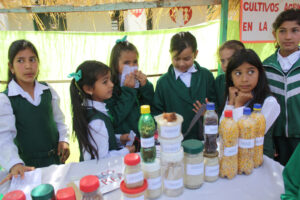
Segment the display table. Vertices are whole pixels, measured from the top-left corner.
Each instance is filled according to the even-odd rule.
[[[237,200],[265,200],[280,199],[280,194],[284,193],[284,187],[282,175],[283,166],[267,157],[264,157],[264,162],[262,166],[254,170],[251,175],[238,175],[231,180],[220,178],[215,182],[211,183],[204,183],[201,188],[194,190],[185,189],[183,194],[179,197],[173,198],[162,195],[159,200],[191,199],[212,200],[226,199]],[[117,167],[123,169],[123,161],[121,157],[113,157],[115,158],[104,159],[98,162],[94,160],[77,163],[71,163],[64,165],[53,165],[42,169],[42,183],[49,183],[53,185],[56,191],[61,188],[65,188],[68,182],[77,181],[83,176],[93,174],[98,176],[101,172]],[[118,189],[104,195],[104,199],[109,200],[119,200],[123,199],[122,196],[121,191]],[[0,186],[0,192],[5,194],[9,190],[10,181]],[[0,174],[0,179],[4,178],[7,175],[2,171]]]

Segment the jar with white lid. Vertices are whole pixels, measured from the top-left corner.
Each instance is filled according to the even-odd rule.
[[[141,168],[140,160],[141,160],[139,155],[136,153],[128,153],[124,158],[125,167],[124,174],[124,181],[126,185],[127,188],[133,188],[140,187],[143,185],[144,181],[144,177],[143,172]]]
[[[155,116],[154,118],[157,123],[157,127],[158,133],[160,138],[167,139],[171,139],[179,137],[181,133],[181,128],[183,120],[183,117],[180,115],[176,113],[175,112],[176,118],[176,120],[174,121],[168,122],[165,118],[164,120],[163,114]]]
[[[159,137],[158,136],[158,140],[160,143],[160,149],[162,152],[169,153],[175,153],[180,151],[181,147],[181,143],[183,139],[183,135],[181,134],[180,133],[179,137],[174,138],[166,139]]]
[[[191,140],[185,140],[182,144],[184,151],[184,183],[185,187],[191,189],[195,189],[200,188],[204,181],[204,163],[203,152],[204,146],[202,142],[198,140],[194,139],[189,139]]]
[[[204,180],[207,182],[213,182],[217,180],[219,176],[219,161],[218,154],[217,156],[207,157],[205,155],[204,160],[204,167],[205,165],[204,172]]]
[[[161,195],[162,191],[162,186],[161,171],[160,162],[158,159],[154,159],[156,160],[152,163],[146,163],[142,162],[142,171],[143,169],[145,179],[147,179],[148,184],[148,188],[146,192],[146,194],[147,198],[152,199],[158,198]]]
[[[176,197],[182,194],[184,189],[183,180],[184,173],[183,154],[183,149],[181,148],[180,152],[174,153],[169,153],[161,152],[161,167],[163,183],[163,192],[168,196],[172,197]]]
[[[146,178],[145,180],[144,178],[142,186],[134,188],[127,188],[125,183],[124,180],[121,182],[120,187],[121,192],[122,190],[123,196],[123,200],[145,200],[145,193],[147,189],[148,186]]]

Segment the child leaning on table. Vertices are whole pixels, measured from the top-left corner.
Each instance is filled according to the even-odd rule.
[[[114,156],[122,156],[135,151],[135,146],[126,146],[125,148],[118,150],[117,142],[112,123],[111,118],[104,102],[104,101],[112,97],[113,87],[114,85],[111,80],[111,73],[109,68],[103,63],[96,61],[86,61],[78,66],[75,73],[71,73],[68,77],[73,77],[70,87],[71,102],[73,125],[73,129],[79,143],[80,153],[80,159],[81,161],[85,160],[98,159]]]
[[[12,175],[16,176],[19,174],[23,177],[25,171],[29,171],[34,168],[26,166],[41,167],[45,167],[54,164],[64,163],[70,154],[69,150],[68,139],[69,138],[68,129],[64,122],[64,116],[59,107],[59,98],[57,94],[48,84],[37,81],[39,69],[39,58],[37,50],[31,42],[24,40],[17,40],[10,45],[8,53],[8,84],[6,90],[0,94],[0,144],[1,148],[0,155],[0,165],[11,172],[4,181],[9,179]]]

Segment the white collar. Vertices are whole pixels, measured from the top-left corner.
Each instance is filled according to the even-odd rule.
[[[174,67],[175,77],[176,81],[177,80],[179,76],[186,73],[191,73],[189,74],[196,72],[197,72],[197,71],[194,64],[185,72],[182,72],[178,70]]]
[[[26,98],[27,94],[29,95],[28,92],[24,91],[22,87],[13,79],[12,79],[8,85],[8,96],[15,96],[20,95],[25,98]],[[41,84],[36,80],[35,79],[34,92],[34,96],[36,97],[44,92],[42,91],[50,88],[49,87],[45,85]]]
[[[300,57],[300,49],[299,49],[293,53],[286,57],[284,57],[279,53],[280,49],[279,49],[277,53],[277,60],[280,61],[286,60],[287,61],[292,65],[297,62],[297,61]]]
[[[88,99],[87,102],[87,106],[89,106],[95,108],[96,110],[105,114],[108,116],[108,109],[106,109],[106,103],[92,100]]]

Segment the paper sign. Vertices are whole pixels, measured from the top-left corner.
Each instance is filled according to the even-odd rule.
[[[120,85],[121,87],[124,86],[124,82],[126,78],[126,76],[135,71],[138,70],[138,66],[132,66],[132,67],[128,65],[124,65],[123,71],[121,75]],[[135,80],[135,88],[139,88],[139,81],[137,80]]]
[[[134,142],[135,138],[136,135],[134,131],[131,130],[129,134],[129,139],[131,140],[127,141],[126,146],[132,146],[133,142]]]

